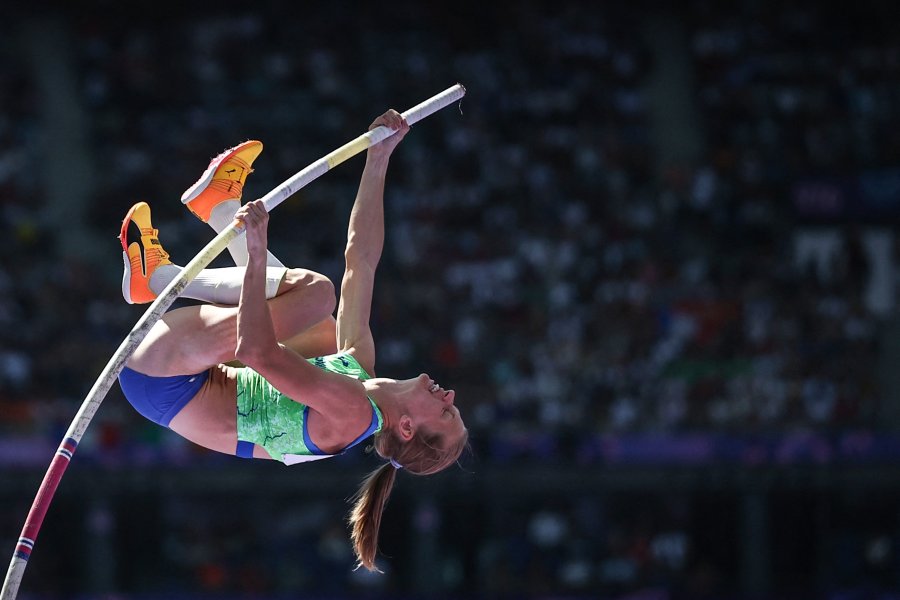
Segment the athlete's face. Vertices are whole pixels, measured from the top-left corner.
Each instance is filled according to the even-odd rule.
[[[465,428],[459,410],[455,405],[455,391],[444,389],[426,374],[422,373],[418,377],[403,381],[406,394],[405,412],[408,414],[415,426],[447,437],[448,441],[457,440],[464,434]]]

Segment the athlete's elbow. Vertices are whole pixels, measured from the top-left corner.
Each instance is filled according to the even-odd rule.
[[[344,254],[346,264],[348,268],[364,266],[373,270],[376,268],[380,260],[381,253],[365,244],[359,243],[351,239],[347,245]]]

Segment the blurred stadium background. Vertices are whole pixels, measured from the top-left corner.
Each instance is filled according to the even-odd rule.
[[[761,598],[900,598],[900,334],[897,284],[900,273],[900,53],[894,4],[688,0],[673,6],[656,2],[308,3],[275,2],[166,5],[93,1],[5,9],[0,58],[0,560],[7,560],[55,447],[102,368],[145,309],[122,302],[118,226],[131,203],[146,199],[175,262],[186,263],[213,235],[178,200],[220,150],[252,137],[266,144],[244,197],[259,197],[303,167],[360,133],[387,107],[403,110],[460,81],[468,88],[459,110],[449,107],[415,127],[393,159],[387,188],[388,240],[376,290],[374,322],[381,373],[407,377],[424,370],[457,389],[474,447],[459,468],[424,480],[402,475],[384,519],[380,576],[354,571],[344,520],[348,498],[377,459],[360,452],[294,469],[206,452],[139,418],[115,385],[98,412],[60,486],[24,578],[19,598]],[[272,213],[270,244],[281,260],[340,278],[346,221],[363,161],[357,156],[302,190]]]

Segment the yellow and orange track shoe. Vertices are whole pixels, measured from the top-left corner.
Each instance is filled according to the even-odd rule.
[[[263,149],[262,143],[255,140],[249,140],[226,150],[213,159],[198,181],[185,191],[180,200],[202,221],[208,222],[213,208],[221,202],[231,199],[241,199],[246,178],[253,171],[252,165]]]
[[[170,264],[169,255],[163,248],[158,239],[158,230],[152,227],[150,206],[145,202],[138,202],[131,207],[123,221],[119,238],[123,248],[124,270],[122,289],[125,300],[131,304],[142,304],[151,302],[158,296],[150,288],[150,278],[155,270],[161,265]]]

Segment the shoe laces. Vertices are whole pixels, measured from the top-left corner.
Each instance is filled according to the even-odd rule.
[[[141,234],[142,236],[151,238],[151,239],[156,241],[156,244],[151,243],[149,247],[145,247],[145,252],[149,253],[151,251],[155,252],[160,260],[164,260],[169,258],[169,254],[164,250],[158,239],[158,229],[152,228],[140,228]]]

